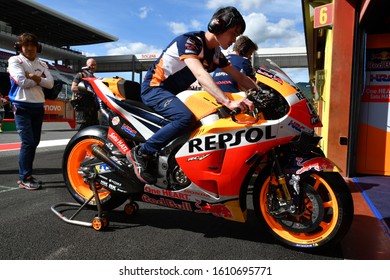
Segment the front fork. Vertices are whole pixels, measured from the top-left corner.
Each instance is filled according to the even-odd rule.
[[[287,212],[291,214],[295,213],[297,209],[291,194],[290,189],[287,185],[285,174],[284,174],[280,165],[279,157],[273,148],[268,155],[273,163],[271,174],[274,174],[277,184],[273,184],[273,180],[269,181],[268,204],[268,210],[270,214],[277,215]],[[299,176],[292,175],[292,177],[288,182],[293,186],[295,193],[300,193]]]

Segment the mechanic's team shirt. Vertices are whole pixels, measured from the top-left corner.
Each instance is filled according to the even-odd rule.
[[[213,78],[218,86],[220,87],[222,91],[227,92],[239,92],[240,89],[236,81],[229,75],[222,70],[218,68],[213,74]],[[226,57],[230,62],[237,70],[254,79],[255,77],[254,73],[253,68],[249,59],[232,53]]]
[[[222,52],[219,46],[210,50],[206,46],[205,33],[204,31],[186,33],[177,37],[172,41],[155,62],[153,66],[149,69],[142,84],[142,93],[153,87],[161,87],[169,91],[174,94],[177,94],[182,91],[186,90],[197,80],[185,63],[184,59],[193,57],[200,60],[204,68],[208,72],[212,72],[217,68],[225,69],[231,65]]]

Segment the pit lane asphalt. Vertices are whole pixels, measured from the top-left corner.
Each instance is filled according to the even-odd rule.
[[[106,231],[98,232],[91,228],[68,224],[56,216],[51,210],[52,205],[63,202],[75,202],[68,192],[63,181],[61,164],[64,145],[38,148],[34,165],[34,175],[44,183],[43,188],[37,191],[27,191],[16,186],[18,170],[17,161],[18,150],[10,151],[0,151],[0,260],[175,260],[233,260],[331,260],[343,259],[341,245],[327,251],[314,254],[288,249],[276,243],[266,235],[257,223],[254,212],[250,209],[248,222],[244,224],[229,221],[209,215],[192,213],[160,207],[140,202],[140,209],[136,216],[129,217],[122,213],[123,205],[109,213],[110,225]],[[71,130],[52,130],[42,132],[42,142],[59,139],[70,139],[75,132]],[[16,132],[7,132],[0,135],[0,143],[10,143],[20,141]],[[90,223],[95,214],[94,210],[86,210],[79,217]]]

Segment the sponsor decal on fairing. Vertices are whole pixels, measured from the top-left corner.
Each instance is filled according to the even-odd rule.
[[[240,146],[244,146],[250,144],[256,143],[276,138],[276,135],[273,135],[271,126],[266,126],[264,127],[254,127],[247,129],[240,130],[233,132],[222,133],[218,134],[214,134],[192,139],[188,143],[188,153],[193,153],[216,150],[223,149],[231,147]]]
[[[130,149],[129,148],[125,142],[114,130],[110,128],[108,133],[108,137],[110,141],[111,140],[117,148],[121,150],[123,154],[127,153]]]
[[[137,133],[137,131],[128,126],[129,125],[123,124],[121,128],[124,131],[128,134],[132,136],[133,137],[135,137]]]

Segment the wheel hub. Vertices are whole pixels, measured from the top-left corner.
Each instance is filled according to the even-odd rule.
[[[287,230],[297,233],[307,233],[315,231],[318,227],[320,223],[323,219],[324,213],[323,201],[318,193],[314,189],[311,185],[306,185],[301,189],[304,193],[304,204],[303,211],[291,213],[285,212],[282,214],[274,215],[275,219]]]

